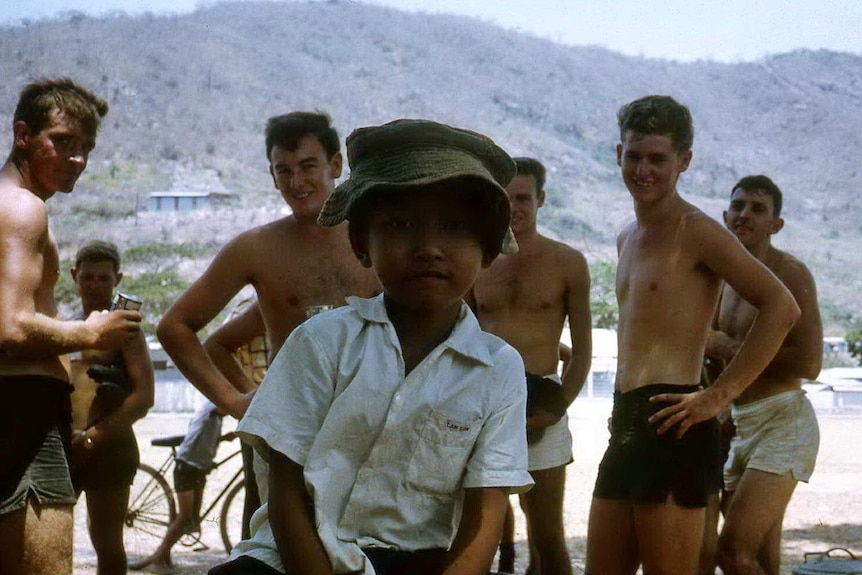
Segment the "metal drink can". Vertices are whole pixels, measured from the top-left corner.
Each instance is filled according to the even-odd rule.
[[[124,293],[120,292],[116,292],[112,303],[111,310],[126,310],[139,311],[143,304],[143,300],[134,295]]]
[[[310,318],[322,312],[327,311],[334,309],[334,305],[314,305],[306,307],[306,319]]]

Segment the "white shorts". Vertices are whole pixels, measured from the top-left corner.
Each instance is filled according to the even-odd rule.
[[[735,491],[746,469],[753,469],[777,475],[791,474],[794,480],[807,482],[813,473],[820,440],[818,423],[812,406],[801,389],[782,393],[740,406],[731,406],[731,413],[736,429],[736,434],[732,440],[729,455],[724,468],[724,482],[726,491]]]
[[[572,454],[573,442],[571,433],[568,424],[568,417],[566,413],[558,422],[546,428],[544,434],[540,440],[528,446],[528,471],[534,471],[548,469],[570,464],[573,460]],[[543,376],[561,383],[560,377],[556,374]]]

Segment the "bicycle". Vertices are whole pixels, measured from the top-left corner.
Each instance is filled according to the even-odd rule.
[[[171,451],[158,470],[144,463],[140,463],[131,488],[125,521],[124,538],[126,550],[141,550],[149,554],[162,542],[168,527],[177,515],[177,505],[174,491],[166,477],[172,477],[172,469],[175,465],[176,449],[184,439],[184,434],[153,439],[151,445],[161,447],[170,447]],[[245,482],[242,467],[231,478],[212,501],[201,513],[187,533],[178,542],[188,548],[200,544],[199,550],[208,548],[201,540],[201,527],[220,502],[224,499],[219,516],[221,538],[226,552],[230,553],[234,543],[240,539]],[[238,450],[213,463],[212,472],[239,455],[242,451]],[[219,437],[219,442],[234,440],[236,434],[232,432]],[[242,491],[243,497],[237,498]]]

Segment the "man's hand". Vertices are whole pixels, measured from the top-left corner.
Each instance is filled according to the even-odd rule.
[[[733,359],[741,345],[741,341],[735,340],[725,333],[717,330],[711,330],[708,335],[705,349],[707,357],[728,361]]]
[[[84,322],[95,333],[96,339],[92,347],[96,349],[113,349],[121,347],[137,336],[140,331],[140,323],[142,319],[140,312],[128,310],[108,311],[93,311]]]
[[[670,403],[671,405],[660,410],[648,419],[650,424],[662,423],[657,430],[657,434],[661,435],[677,426],[676,437],[681,438],[689,428],[698,423],[705,421],[718,415],[726,408],[728,402],[723,400],[714,387],[708,389],[685,394],[669,393],[658,394],[651,397],[650,401],[654,403]]]

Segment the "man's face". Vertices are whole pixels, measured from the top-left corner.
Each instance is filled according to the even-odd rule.
[[[621,143],[617,145],[617,162],[620,167],[625,185],[635,201],[639,203],[651,203],[662,199],[674,193],[679,175],[687,169],[692,155],[690,150],[680,153],[674,150],[671,138],[665,135],[636,133],[628,131]]]
[[[740,241],[746,248],[750,250],[768,240],[771,235],[778,232],[783,226],[783,219],[774,216],[774,204],[771,196],[760,190],[747,191],[737,187],[732,194],[729,208],[723,213],[726,226]]]
[[[442,184],[398,194],[393,192],[392,200],[380,204],[369,217],[367,236],[362,245],[354,244],[354,251],[365,252],[391,304],[403,310],[432,312],[455,309],[473,284],[480,269],[485,266],[475,211],[466,200],[463,192]]]
[[[49,197],[57,191],[67,193],[72,191],[79,177],[86,167],[89,154],[95,146],[95,134],[87,130],[78,122],[69,118],[63,113],[55,112],[45,129],[35,135],[24,122],[16,122],[15,127],[15,145],[23,152],[28,164],[32,191],[42,197]]]
[[[525,232],[535,231],[536,227],[538,209],[544,204],[545,195],[544,191],[537,191],[535,178],[531,175],[516,176],[506,188],[510,204],[511,213],[510,218],[510,226],[513,232],[517,236]]]
[[[341,175],[342,157],[339,151],[331,159],[327,158],[326,152],[318,140],[313,135],[307,135],[300,140],[296,150],[291,151],[276,145],[272,148],[270,156],[270,170],[273,177],[275,187],[281,192],[283,198],[296,216],[316,218],[325,201],[334,190],[334,180]]]
[[[109,309],[114,289],[119,283],[122,278],[122,273],[114,271],[113,262],[106,260],[97,262],[83,261],[78,268],[72,268],[71,274],[75,283],[84,308],[90,310]]]

